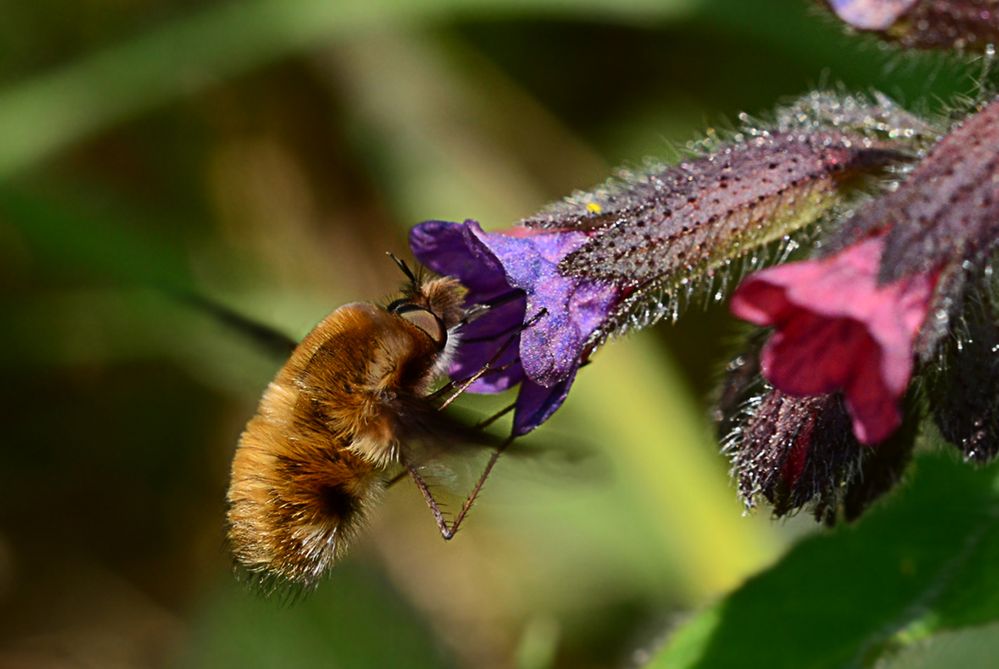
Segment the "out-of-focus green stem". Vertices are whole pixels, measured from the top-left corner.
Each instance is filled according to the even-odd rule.
[[[245,72],[256,66],[335,39],[394,22],[415,22],[472,13],[477,17],[530,10],[537,14],[568,14],[616,20],[660,19],[689,14],[702,0],[643,0],[620,4],[614,0],[549,0],[529,2],[525,0],[253,0],[221,4],[172,22],[130,40],[94,52],[64,66],[0,90],[0,179],[10,177],[101,129],[182,95],[194,93],[220,80]]]

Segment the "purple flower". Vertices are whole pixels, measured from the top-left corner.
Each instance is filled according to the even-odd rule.
[[[565,276],[558,271],[559,262],[587,240],[587,234],[579,231],[537,230],[519,227],[500,233],[485,233],[475,221],[460,223],[428,221],[414,227],[409,238],[412,251],[419,261],[437,273],[457,277],[468,290],[466,306],[487,305],[489,310],[462,328],[459,346],[449,372],[456,380],[470,377],[489,363],[492,369],[468,388],[469,392],[496,393],[520,384],[514,416],[514,435],[526,434],[546,420],[562,405],[578,369],[589,356],[586,344],[619,299],[620,289],[608,282]]]

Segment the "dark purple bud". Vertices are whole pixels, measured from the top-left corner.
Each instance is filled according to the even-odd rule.
[[[897,191],[881,199],[878,207],[872,208],[872,213],[880,214],[880,226],[891,227],[882,259],[881,280],[887,282],[956,262],[968,261],[979,266],[995,246],[999,229],[999,100],[995,100],[950,133],[938,144]],[[868,217],[851,226],[875,227],[879,222]]]
[[[999,312],[994,301],[994,285],[982,290],[969,291],[959,317],[952,328],[954,335],[945,340],[939,363],[930,365],[926,385],[934,420],[942,436],[961,450],[967,459],[977,462],[986,462],[994,458],[999,450]]]
[[[809,506],[816,518],[830,524],[839,518],[854,519],[875,499],[891,488],[901,475],[914,443],[914,433],[905,430],[875,448],[861,445],[851,430],[851,418],[839,394],[793,397],[771,387],[760,377],[760,349],[766,333],[760,329],[750,339],[748,350],[729,364],[715,415],[720,437],[730,458],[740,494],[748,508],[754,507],[761,496],[771,503],[775,516],[783,516]]]
[[[749,507],[754,506],[756,498],[761,495],[773,505],[774,515],[783,516],[810,504],[826,513],[827,509],[837,509],[840,493],[858,470],[866,449],[852,436],[850,419],[839,397],[835,395],[792,397],[772,388],[747,407],[751,412],[742,426],[729,436],[727,448],[741,495]]]
[[[994,0],[828,0],[828,4],[841,19],[855,29],[875,32],[908,48],[973,50],[988,53],[999,40],[999,3]]]

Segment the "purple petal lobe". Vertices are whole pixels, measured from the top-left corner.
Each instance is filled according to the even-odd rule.
[[[474,393],[494,393],[501,392],[515,385],[523,379],[524,372],[519,360],[519,332],[524,319],[525,299],[521,297],[515,301],[495,307],[463,328],[457,354],[449,370],[450,376],[455,379],[469,378],[489,363],[493,369],[466,389]]]
[[[545,314],[522,333],[520,348],[522,364],[527,376],[540,385],[550,387],[568,378],[578,367],[586,339],[604,320],[617,299],[618,290],[613,284],[563,276],[558,270],[559,261],[587,240],[586,234],[572,231],[547,232],[525,236],[477,233],[478,237],[495,255],[502,265],[510,285],[524,290],[527,296],[526,318],[530,319],[545,310]]]
[[[475,221],[456,223],[441,221],[427,221],[413,228],[410,234],[410,247],[419,261],[437,273],[457,277],[467,289],[466,306],[484,303],[515,291],[509,284],[496,256],[482,242],[477,235],[481,230]],[[494,393],[501,392],[519,383],[523,377],[523,369],[519,361],[519,332],[524,320],[525,299],[521,296],[491,309],[461,329],[459,347],[448,372],[454,380],[469,378],[488,364],[493,368],[466,389],[474,393]]]
[[[474,233],[482,230],[475,221],[467,221],[463,224],[443,221],[427,221],[414,227],[410,232],[410,247],[415,257],[424,265],[439,274],[457,277],[469,291],[469,304],[480,302],[496,295],[509,291],[504,272],[497,259]]]
[[[552,416],[564,401],[575,378],[575,369],[569,377],[549,388],[541,386],[525,378],[517,399],[513,424],[513,435],[519,436],[529,432]]]

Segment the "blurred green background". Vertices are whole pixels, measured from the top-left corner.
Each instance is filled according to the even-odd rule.
[[[693,311],[682,321],[610,344],[584,372],[561,413],[541,430],[538,438],[599,451],[588,471],[502,460],[460,537],[443,543],[417,492],[407,481],[391,490],[348,558],[312,597],[293,605],[260,598],[234,581],[222,539],[227,467],[241,429],[280,362],[169,296],[170,291],[196,291],[299,338],[337,304],[391,296],[400,279],[384,251],[406,255],[405,232],[420,220],[478,218],[488,228],[504,227],[564,194],[602,181],[616,165],[664,157],[713,126],[730,127],[740,110],[761,116],[787,97],[840,81],[853,90],[881,89],[906,103],[935,104],[971,87],[950,62],[933,57],[906,58],[851,36],[806,0],[255,0],[220,2],[185,0],[0,0],[0,353],[4,456],[0,484],[0,667],[604,667],[639,662],[685,614],[715,600],[778,558],[810,521],[771,524],[765,510],[745,518],[711,434],[708,397],[734,330],[721,307]]]

